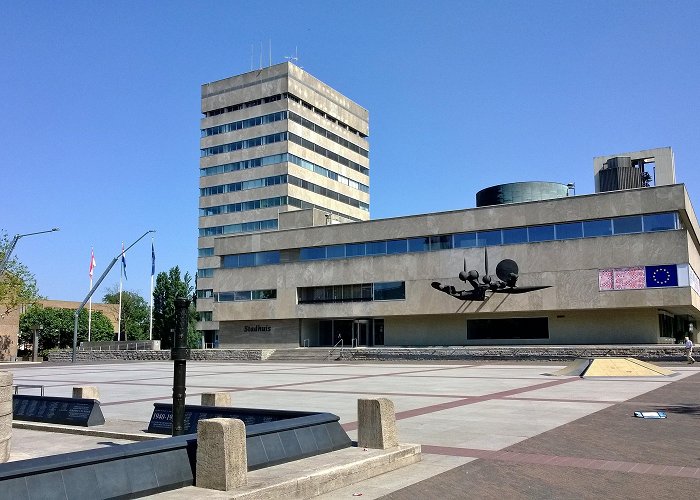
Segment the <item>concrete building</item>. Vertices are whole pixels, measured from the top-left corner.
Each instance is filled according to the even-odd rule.
[[[379,220],[369,220],[367,139],[367,112],[295,66],[283,64],[202,86],[202,151],[197,306],[207,343],[224,347],[331,346],[340,338],[347,345],[425,346],[430,345],[638,343],[672,342],[684,336],[700,316],[700,250],[698,222],[684,186],[675,182],[675,162],[670,147],[594,158],[595,194],[572,196],[573,185],[550,183],[513,183],[481,190],[477,208]],[[475,270],[481,275],[493,275],[497,263],[507,259],[518,263],[517,287],[548,286],[521,294],[487,290],[483,300],[460,300],[436,290],[434,283],[469,291],[471,285],[458,279],[460,271]],[[254,203],[279,197],[266,205]]]
[[[214,253],[215,239],[222,236],[365,220],[369,220],[369,180],[368,111],[293,64],[283,63],[211,83],[202,86],[202,100],[198,264],[198,304],[208,344],[212,342],[216,325],[212,323],[214,274],[222,259]]]

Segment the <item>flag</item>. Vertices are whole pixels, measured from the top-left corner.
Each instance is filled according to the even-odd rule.
[[[677,265],[646,266],[645,270],[646,274],[646,287],[669,287],[678,286],[678,278]]]
[[[94,255],[94,249],[91,249],[91,259],[89,269],[89,276],[92,280],[93,275],[93,272],[96,265]]]
[[[122,270],[125,278],[128,279],[126,271],[126,264],[124,250],[124,246],[122,243],[122,253],[121,258],[122,266]]]
[[[152,262],[151,275],[152,277],[155,273],[155,256],[154,245],[152,241]]]

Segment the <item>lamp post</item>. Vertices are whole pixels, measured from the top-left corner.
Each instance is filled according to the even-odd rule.
[[[32,360],[37,363],[38,360],[38,345],[39,335],[42,330],[43,332],[43,325],[39,324],[38,325],[34,325],[33,330],[33,343]]]
[[[2,262],[0,262],[0,276],[4,273],[6,267],[10,259],[12,253],[18,241],[23,237],[59,231],[58,226],[49,230],[42,231],[22,234],[16,234],[13,238],[3,258]]]

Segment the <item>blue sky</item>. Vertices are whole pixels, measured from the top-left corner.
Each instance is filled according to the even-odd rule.
[[[593,193],[592,157],[665,146],[675,149],[677,181],[686,184],[692,199],[700,200],[700,129],[698,122],[700,75],[700,1],[368,1],[238,1],[21,1],[0,3],[0,228],[12,235],[60,226],[61,232],[21,239],[15,252],[36,276],[41,293],[51,299],[82,300],[87,292],[90,249],[94,246],[98,277],[126,241],[127,245],[149,229],[156,229],[157,272],[177,265],[194,276],[196,264],[200,98],[200,84],[245,72],[268,63],[271,44],[273,65],[298,52],[298,64],[370,111],[371,217],[379,218],[473,207],[477,190],[500,183],[534,180],[576,183],[576,194]],[[129,251],[127,289],[149,296],[150,246],[147,238]],[[95,297],[102,298],[105,288],[119,282],[116,265]]]

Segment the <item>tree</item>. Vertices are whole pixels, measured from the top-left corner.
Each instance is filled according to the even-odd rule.
[[[39,299],[38,291],[35,278],[25,265],[21,264],[16,258],[11,257],[4,271],[0,270],[0,318],[5,317],[18,308],[21,304],[31,304]],[[4,259],[6,252],[9,250],[10,242],[5,231],[0,232],[0,263]]]
[[[35,328],[40,329],[38,347],[40,352],[48,349],[72,347],[74,329],[75,311],[71,309],[55,308],[47,308],[40,304],[33,304],[21,315],[19,325],[20,331],[19,340],[20,344],[31,344],[33,340],[33,332]],[[115,329],[109,319],[100,311],[93,311],[91,326],[91,341],[108,341],[113,339]],[[78,318],[78,342],[87,340],[88,330],[88,311],[83,309]]]
[[[154,310],[153,315],[153,338],[161,340],[161,348],[167,349],[172,347],[173,333],[176,325],[175,308],[175,298],[184,297],[192,300],[188,316],[188,343],[191,348],[200,347],[198,334],[195,329],[195,324],[197,320],[197,315],[194,300],[194,288],[191,284],[191,276],[186,272],[182,278],[178,265],[166,272],[161,272],[157,275],[153,295]]]
[[[121,310],[121,330],[119,333],[119,340],[149,340],[149,318],[150,316],[149,307],[145,299],[135,292],[123,290],[121,300],[122,305]],[[116,314],[118,316],[119,300],[119,293],[118,286],[114,284],[107,292],[103,298],[103,302],[114,305]]]

